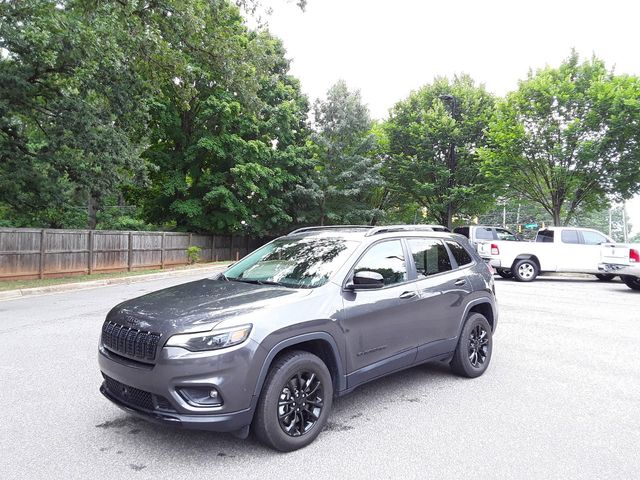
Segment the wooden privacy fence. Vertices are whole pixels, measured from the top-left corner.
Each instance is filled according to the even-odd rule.
[[[194,245],[202,249],[199,253],[200,261],[219,261],[236,260],[268,241],[245,236],[219,235],[208,235],[172,232],[76,230],[40,229],[18,229],[0,228],[0,279],[41,278],[73,274],[89,274],[104,272],[157,268],[188,263],[187,248]]]

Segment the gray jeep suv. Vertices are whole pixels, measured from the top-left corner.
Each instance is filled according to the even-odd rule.
[[[234,433],[244,439],[251,428],[262,442],[280,451],[290,451],[306,446],[321,432],[330,413],[333,397],[343,395],[370,380],[428,361],[448,361],[456,374],[475,378],[486,371],[492,354],[492,336],[498,319],[493,279],[489,269],[463,236],[423,230],[412,226],[363,227],[362,226],[306,227],[266,244],[215,277],[168,288],[117,305],[106,315],[99,348],[99,363],[104,379],[100,392],[125,411],[162,424]]]

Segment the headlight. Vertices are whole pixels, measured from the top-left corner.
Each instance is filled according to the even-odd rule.
[[[244,325],[228,329],[188,334],[181,334],[170,337],[165,346],[181,347],[193,352],[221,349],[239,344],[245,341],[248,337],[252,329],[252,325]]]

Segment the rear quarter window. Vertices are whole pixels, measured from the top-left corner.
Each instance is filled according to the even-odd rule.
[[[467,251],[464,247],[457,242],[451,240],[447,240],[446,243],[449,248],[454,259],[460,268],[461,267],[470,264],[473,262],[471,255]]]

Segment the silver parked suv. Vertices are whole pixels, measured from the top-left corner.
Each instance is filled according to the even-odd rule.
[[[230,432],[244,438],[251,428],[262,442],[284,452],[307,446],[321,432],[330,413],[333,398],[350,392],[367,381],[428,361],[448,361],[456,374],[476,378],[488,368],[492,351],[492,337],[498,317],[492,273],[463,236],[423,230],[416,226],[340,226],[303,228],[268,243],[213,278],[182,284],[121,303],[109,312],[103,326],[98,359],[104,379],[100,392],[125,411],[157,422],[191,428]]]

